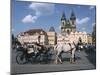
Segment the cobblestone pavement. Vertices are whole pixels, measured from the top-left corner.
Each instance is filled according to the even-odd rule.
[[[78,52],[78,50],[75,55],[76,55],[76,62],[73,64],[70,63],[69,60],[70,55],[65,53],[62,54],[63,60],[63,64],[56,64],[52,63],[48,64],[31,64],[29,63],[22,65],[17,64],[15,59],[16,55],[16,52],[13,51],[12,53],[12,57],[11,72],[14,73],[18,73],[16,74],[23,73],[32,73],[41,72],[45,72],[60,71],[66,71],[81,70],[86,70],[95,69],[96,67],[96,52],[94,51],[90,52],[82,51]]]

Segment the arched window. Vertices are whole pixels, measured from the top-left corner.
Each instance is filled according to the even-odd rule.
[[[68,35],[70,32],[68,29],[67,31]]]
[[[62,22],[62,23],[64,27],[64,22]]]
[[[82,40],[80,36],[79,38],[79,42],[82,43]]]

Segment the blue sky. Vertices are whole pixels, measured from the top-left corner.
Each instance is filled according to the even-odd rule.
[[[65,12],[66,18],[67,19],[71,18],[70,17],[71,11],[73,10],[75,14],[77,19],[76,20],[76,26],[78,31],[86,31],[87,33],[91,33],[93,30],[93,26],[95,23],[96,11],[95,13],[96,9],[95,6],[89,5],[76,5],[66,4],[62,4],[46,3],[42,3],[30,2],[26,2],[11,0],[13,1],[12,4],[12,33],[13,31],[14,35],[17,35],[19,33],[30,29],[41,28],[46,31],[48,31],[51,26],[53,26],[58,34],[59,32],[60,34],[60,30],[61,20],[60,21],[63,12]]]

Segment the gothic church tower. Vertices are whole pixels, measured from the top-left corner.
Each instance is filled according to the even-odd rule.
[[[70,32],[75,32],[76,30],[76,17],[73,11],[72,12],[69,20],[67,20],[64,12],[63,13],[61,19],[61,34],[63,35],[70,34]]]
[[[76,17],[72,9],[70,20],[71,28],[72,32],[75,32],[76,30]]]

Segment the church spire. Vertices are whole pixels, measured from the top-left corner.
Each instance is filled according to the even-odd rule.
[[[70,23],[72,27],[71,31],[74,32],[76,31],[76,17],[73,10],[72,10],[70,19]]]
[[[72,9],[70,20],[76,20],[76,17],[73,10]]]
[[[61,18],[61,20],[66,20],[66,17],[64,11]]]

